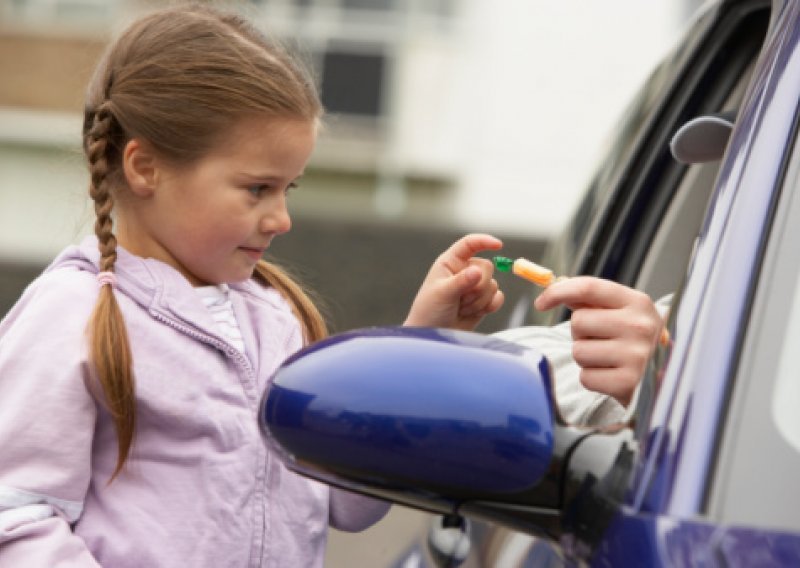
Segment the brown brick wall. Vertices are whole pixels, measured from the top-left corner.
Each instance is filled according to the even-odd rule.
[[[85,89],[92,71],[105,45],[102,40],[76,37],[54,37],[47,35],[17,33],[3,30],[0,34],[0,106],[5,106],[79,112],[82,108]]]

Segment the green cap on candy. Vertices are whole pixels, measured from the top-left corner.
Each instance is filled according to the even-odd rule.
[[[511,272],[513,265],[514,261],[509,258],[501,256],[496,256],[492,259],[494,265],[498,271],[505,272]]]

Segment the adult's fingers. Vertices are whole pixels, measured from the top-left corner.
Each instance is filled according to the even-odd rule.
[[[600,308],[619,308],[632,303],[651,302],[650,298],[644,293],[612,281],[594,277],[580,276],[557,281],[547,288],[536,298],[535,307],[539,310],[548,310],[560,305],[564,305],[572,309],[588,306]]]
[[[592,338],[608,338],[615,337],[633,339],[639,339],[644,338],[653,339],[662,327],[662,322],[655,309],[645,305],[645,310],[625,308],[618,309],[600,308],[583,308],[574,310],[571,317],[571,331],[573,339]]]
[[[612,396],[624,405],[628,404],[639,380],[639,374],[632,369],[608,368],[610,369],[597,368],[591,369],[582,369],[580,375],[580,382],[587,389]]]
[[[635,343],[613,340],[593,339],[585,339],[574,342],[572,351],[575,362],[583,368],[619,368],[629,366],[638,367],[649,358],[650,352],[649,346],[643,342]]]

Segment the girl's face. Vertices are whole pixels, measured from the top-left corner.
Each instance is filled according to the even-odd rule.
[[[296,119],[253,118],[238,122],[214,151],[191,165],[177,168],[155,161],[152,190],[140,194],[120,208],[118,237],[121,245],[136,255],[160,260],[176,268],[195,286],[241,281],[251,277],[256,264],[275,236],[288,232],[291,224],[287,206],[287,193],[303,172],[317,139],[315,122]]]

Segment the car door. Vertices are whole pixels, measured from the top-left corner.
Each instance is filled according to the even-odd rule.
[[[800,4],[794,2],[783,4],[744,99],[684,283],[680,288],[669,323],[674,343],[661,350],[651,371],[644,380],[646,395],[636,411],[640,456],[629,470],[631,479],[614,520],[604,534],[593,561],[602,564],[631,563],[794,566],[800,562],[800,496],[793,484],[800,473],[800,432],[795,403],[800,402],[795,315],[798,277],[797,233],[793,224],[799,220],[798,187],[800,164],[797,141],[800,88]],[[630,546],[633,535],[649,546]]]
[[[731,527],[724,532],[724,556],[743,555],[754,563],[759,558],[779,559],[790,551],[796,551],[788,557],[800,563],[800,492],[796,489],[800,475],[800,358],[800,255],[797,250],[800,239],[800,146],[797,142],[798,122],[795,115],[792,144],[788,149],[782,180],[775,189],[775,202],[765,227],[767,231],[758,267],[753,276],[754,289],[744,324],[739,359],[729,387],[730,393],[720,419],[720,439],[702,503],[702,513],[715,523]]]

